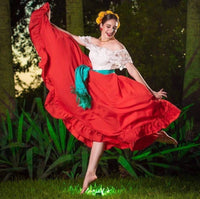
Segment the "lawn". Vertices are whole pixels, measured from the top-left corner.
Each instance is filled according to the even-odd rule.
[[[198,176],[194,177],[190,176],[185,177],[149,177],[147,178],[141,177],[137,179],[129,178],[119,178],[115,179],[109,178],[100,178],[88,188],[90,189],[83,195],[79,194],[81,187],[82,181],[81,179],[75,180],[65,180],[61,179],[49,180],[29,180],[9,181],[0,183],[0,198],[5,199],[61,199],[75,199],[88,198],[123,199],[145,199],[149,198],[164,199],[166,198],[171,199],[200,199],[200,180]]]

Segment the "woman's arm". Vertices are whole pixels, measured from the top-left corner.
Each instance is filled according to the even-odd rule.
[[[54,24],[51,23],[52,25],[61,31],[73,37],[73,39],[77,41],[80,45],[85,46],[85,44],[83,43],[79,37],[79,36],[74,35],[71,33],[60,28]],[[48,11],[47,15],[50,22],[51,15],[51,12],[49,9],[49,13]]]
[[[167,93],[162,89],[160,91],[156,92],[151,89],[141,75],[135,66],[131,63],[127,63],[126,66],[127,69],[129,74],[137,81],[141,83],[146,86],[151,93],[158,99],[161,99],[163,97],[167,97]]]
[[[74,35],[71,33],[67,31],[60,28],[54,24],[51,23],[52,25],[61,31],[73,37],[73,39],[77,41],[77,43],[83,46],[85,46],[85,45],[79,37],[79,36]]]

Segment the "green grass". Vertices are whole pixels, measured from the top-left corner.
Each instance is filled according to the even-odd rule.
[[[0,198],[5,199],[61,199],[75,199],[88,198],[123,199],[145,199],[150,198],[163,199],[167,198],[168,199],[200,199],[200,177],[183,177],[165,177],[143,178],[141,177],[137,179],[129,178],[122,179],[120,178],[116,179],[108,178],[100,178],[94,183],[90,187],[86,194],[82,195],[79,194],[81,188],[82,180],[64,180],[60,179],[52,180],[29,180],[9,181],[0,183]],[[102,194],[101,196],[93,196],[97,193]]]

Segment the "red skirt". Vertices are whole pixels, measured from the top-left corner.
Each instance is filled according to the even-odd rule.
[[[45,108],[53,117],[62,119],[68,130],[78,139],[91,148],[93,141],[105,143],[105,149],[109,149],[115,147],[122,149],[129,148],[132,150],[141,150],[153,143],[158,136],[157,132],[166,127],[178,117],[181,111],[175,106],[166,100],[159,100],[154,97],[144,85],[127,77],[118,75],[114,73],[106,75],[90,70],[88,81],[88,91],[92,98],[91,109],[84,110],[82,107],[79,107],[76,101],[76,95],[71,91],[75,84],[75,69],[79,66],[83,64],[92,68],[89,58],[82,52],[77,43],[71,36],[59,30],[50,23],[46,14],[49,9],[49,4],[47,3],[32,13],[29,29],[32,41],[41,59],[39,65],[42,69],[42,77],[49,92],[45,102]]]

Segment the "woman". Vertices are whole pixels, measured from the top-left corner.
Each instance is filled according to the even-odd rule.
[[[50,16],[49,4],[47,3],[32,13],[29,29],[31,37],[37,51],[41,58],[40,66],[43,70],[42,77],[49,92],[45,102],[45,107],[53,117],[62,119],[67,128],[76,138],[92,148],[87,171],[85,177],[81,194],[86,191],[90,183],[97,179],[96,172],[98,163],[103,151],[115,147],[122,149],[129,148],[132,150],[139,150],[143,149],[156,141],[159,142],[177,145],[177,141],[161,129],[165,128],[179,116],[180,110],[168,101],[161,99],[163,97],[167,97],[167,93],[162,89],[157,92],[153,91],[147,84],[133,64],[126,48],[114,37],[120,24],[118,15],[110,11],[100,12],[96,21],[100,28],[102,35],[98,38],[76,36],[53,25],[49,22]],[[119,68],[127,68],[128,72],[135,80],[122,76],[116,75],[113,70]],[[89,59],[80,49],[78,44],[82,45],[90,50]],[[75,86],[75,92],[71,91]]]

